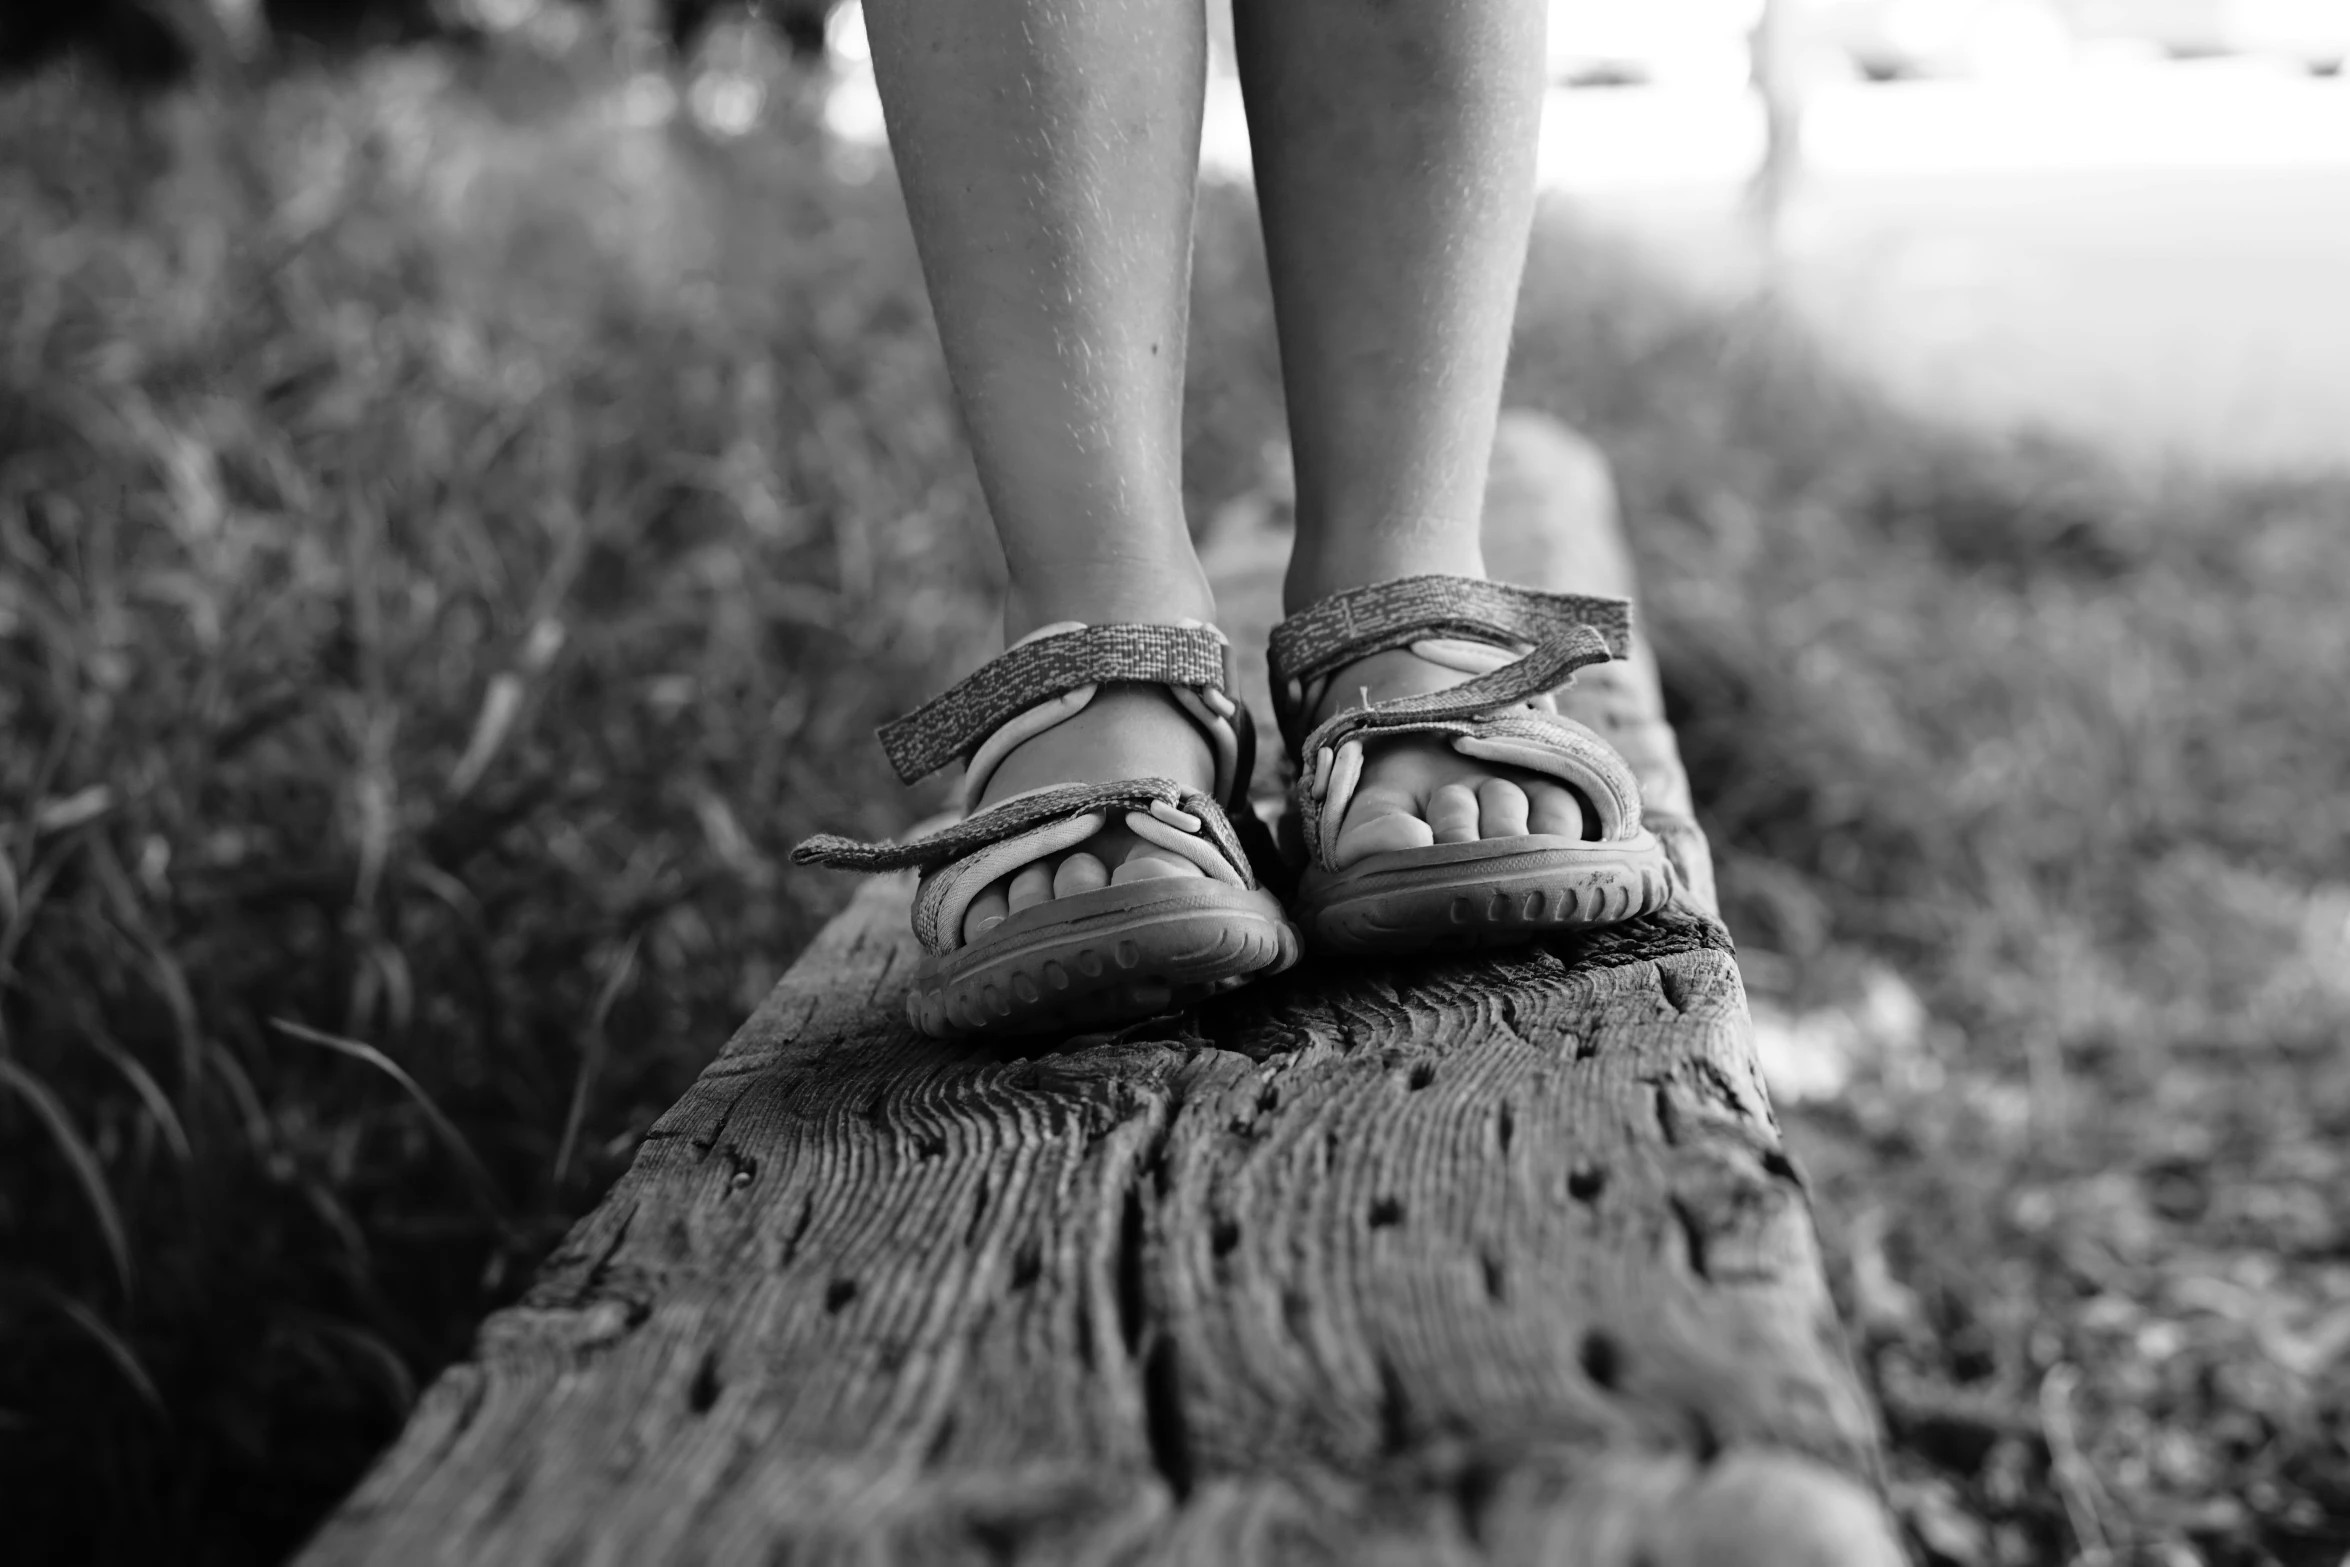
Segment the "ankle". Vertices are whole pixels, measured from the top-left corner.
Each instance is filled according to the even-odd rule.
[[[987,781],[980,803],[990,803],[1030,789],[1067,782],[1111,782],[1134,777],[1167,777],[1184,786],[1206,792],[1214,786],[1216,755],[1205,737],[1162,688],[1144,683],[1115,682],[1104,685],[1083,710],[1013,749]]]
[[[1394,699],[1448,689],[1469,677],[1421,658],[1407,648],[1395,648],[1361,657],[1332,671],[1314,701],[1313,720],[1316,724],[1342,711]]]
[[[1336,545],[1311,548],[1302,533],[1284,581],[1284,607],[1293,614],[1333,595],[1354,588],[1430,574],[1485,578],[1486,569],[1473,526],[1464,541],[1456,536],[1459,530],[1431,530],[1417,537],[1371,541],[1345,540]]]
[[[1004,628],[1007,645],[1043,626],[1069,621],[1092,625],[1124,623],[1169,624],[1190,620],[1213,623],[1217,607],[1204,570],[1187,549],[1181,558],[1151,562],[1121,562],[1080,567],[1061,566],[1014,576],[1004,601]]]

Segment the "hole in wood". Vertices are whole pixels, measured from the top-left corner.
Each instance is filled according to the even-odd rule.
[[[1692,1273],[1699,1278],[1709,1278],[1709,1237],[1699,1215],[1685,1198],[1676,1195],[1669,1198],[1669,1206],[1683,1236],[1687,1263]]]
[[[1424,1061],[1415,1064],[1408,1073],[1407,1083],[1409,1090],[1417,1092],[1425,1089],[1432,1085],[1436,1078],[1436,1069],[1433,1063]]]
[[[777,1260],[778,1269],[788,1268],[795,1261],[801,1244],[812,1222],[812,1197],[803,1197],[798,1214],[791,1231],[785,1239]]]
[[[1211,1222],[1210,1237],[1212,1252],[1218,1258],[1227,1256],[1240,1245],[1241,1227],[1237,1221],[1228,1216],[1217,1216]]]
[[[1514,1141],[1516,1118],[1511,1106],[1505,1102],[1498,1108],[1496,1118],[1496,1137],[1499,1150],[1505,1154],[1509,1152]]]
[[[1801,1189],[1805,1186],[1803,1175],[1790,1156],[1781,1149],[1773,1148],[1763,1154],[1761,1162],[1764,1171],[1775,1178],[1785,1181]]]
[[[828,1285],[825,1298],[825,1309],[828,1314],[838,1314],[856,1299],[859,1285],[853,1279],[835,1278]]]
[[[1121,1337],[1130,1358],[1139,1351],[1145,1310],[1143,1256],[1145,1230],[1143,1200],[1139,1185],[1128,1185],[1122,1210],[1116,1264],[1116,1303]]]
[[[1281,1100],[1279,1088],[1274,1085],[1266,1085],[1258,1097],[1257,1107],[1259,1114],[1270,1114],[1278,1110]]]
[[[1657,1081],[1653,1088],[1653,1111],[1662,1138],[1667,1146],[1678,1146],[1681,1139],[1680,1114],[1665,1083]]]
[[[919,1159],[924,1162],[934,1161],[944,1157],[947,1151],[947,1145],[944,1137],[936,1134],[926,1134],[917,1141],[917,1154]]]
[[[982,1551],[987,1562],[1009,1564],[1020,1560],[1022,1546],[1029,1534],[1033,1518],[973,1517],[967,1523],[971,1539]]]
[[[1024,1290],[1033,1286],[1041,1274],[1041,1256],[1039,1248],[1032,1242],[1021,1247],[1015,1254],[1010,1282],[1013,1290]]]
[[[718,1370],[716,1349],[712,1348],[704,1351],[687,1391],[688,1410],[697,1415],[707,1413],[715,1404],[723,1386]]]
[[[1621,1352],[1613,1335],[1602,1328],[1586,1331],[1580,1347],[1579,1361],[1584,1374],[1598,1387],[1611,1391],[1617,1390],[1621,1374]]]
[[[1692,1074],[1707,1096],[1722,1107],[1728,1114],[1739,1119],[1753,1118],[1738,1088],[1716,1063],[1701,1059],[1692,1063]]]
[[[1452,1481],[1452,1497],[1464,1531],[1472,1543],[1482,1548],[1488,1545],[1487,1512],[1499,1487],[1503,1472],[1496,1464],[1473,1461],[1463,1466]]]
[[[1570,1172],[1568,1179],[1568,1193],[1573,1200],[1586,1203],[1594,1202],[1604,1190],[1607,1183],[1607,1175],[1603,1168],[1591,1165],[1579,1165]]]
[[[1160,1338],[1146,1358],[1142,1380],[1145,1404],[1146,1439],[1155,1465],[1167,1481],[1177,1502],[1187,1499],[1193,1484],[1193,1468],[1183,1407],[1176,1347],[1172,1338]]]
[[[984,1173],[979,1179],[971,1218],[966,1228],[965,1239],[966,1246],[976,1246],[980,1239],[991,1198],[991,1185]]]
[[[1393,1196],[1382,1196],[1372,1203],[1369,1215],[1370,1226],[1375,1229],[1390,1227],[1401,1223],[1404,1215],[1402,1200]]]
[[[1505,1302],[1507,1296],[1505,1264],[1499,1256],[1488,1251],[1481,1256],[1482,1274],[1489,1299],[1497,1303]]]
[[[1690,1449],[1699,1467],[1710,1466],[1719,1456],[1722,1450],[1722,1443],[1713,1421],[1705,1410],[1693,1407],[1685,1409]]]
[[[1663,1000],[1677,1014],[1687,1013],[1699,996],[1686,975],[1676,963],[1667,962],[1657,965],[1658,990]]]
[[[1379,1389],[1378,1411],[1382,1452],[1391,1457],[1411,1450],[1414,1435],[1410,1404],[1401,1375],[1392,1361],[1382,1355],[1375,1360]]]

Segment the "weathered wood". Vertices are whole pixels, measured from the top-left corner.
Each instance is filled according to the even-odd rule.
[[[633,1169],[568,1239],[524,1301],[486,1323],[474,1355],[431,1387],[405,1435],[310,1547],[307,1562],[1238,1562],[1893,1563],[1901,1557],[1871,1491],[1873,1428],[1822,1285],[1806,1203],[1764,1100],[1728,938],[1694,907],[1502,957],[1313,966],[1199,1012],[1082,1040],[974,1048],[922,1040],[902,1021],[907,883],[867,887],[647,1138]]]

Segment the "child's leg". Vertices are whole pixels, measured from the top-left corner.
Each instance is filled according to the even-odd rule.
[[[1427,572],[1482,576],[1479,527],[1484,484],[1534,203],[1535,154],[1545,71],[1545,0],[1235,0],[1236,39],[1275,295],[1298,490],[1298,534],[1285,594],[1293,610],[1341,589]],[[1434,743],[1391,742],[1372,756],[1337,846],[1341,866],[1379,851],[1537,831],[1579,835],[1582,817],[1568,790],[1509,770],[1475,764]],[[1400,652],[1366,659],[1332,679],[1330,708],[1457,682]]]
[[[953,382],[1009,569],[1008,637],[1052,623],[1211,619],[1214,604],[1185,526],[1180,491],[1180,425],[1192,211],[1206,57],[1200,0],[869,0],[865,10],[889,129]],[[1204,789],[1213,777],[1206,742],[1157,689],[1110,687],[1082,714],[1018,748],[993,777],[989,799],[1049,783],[1160,775]],[[1037,865],[973,906],[965,928],[974,932],[1051,895],[1148,874],[1200,874],[1188,861],[1141,852],[1120,828],[1054,867]]]

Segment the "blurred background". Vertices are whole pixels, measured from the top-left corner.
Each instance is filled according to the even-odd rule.
[[[506,1300],[847,890],[783,865],[807,831],[890,832],[933,804],[889,782],[868,732],[990,648],[998,575],[893,186],[857,10],[816,0],[10,0],[0,11],[0,1392],[0,1485],[15,1560],[278,1561],[350,1484],[485,1311]],[[1781,1114],[1816,1192],[1833,1281],[1888,1424],[1890,1494],[1926,1563],[2342,1564],[2350,1550],[2350,613],[2350,91],[2346,0],[1557,0],[1543,162],[1548,201],[1524,291],[1512,401],[1565,419],[1613,465]],[[1282,517],[1289,482],[1243,119],[1221,55],[1205,131],[1185,461],[1201,530]]]

